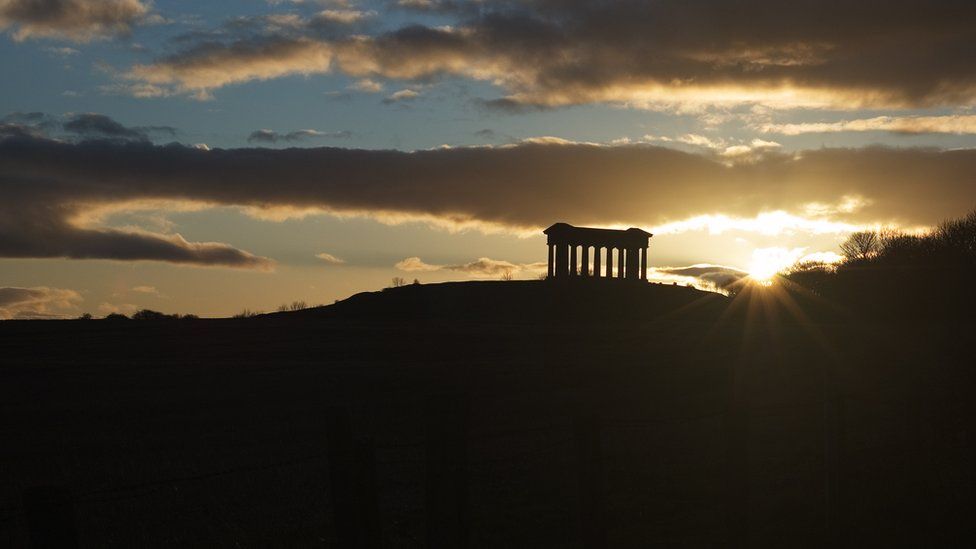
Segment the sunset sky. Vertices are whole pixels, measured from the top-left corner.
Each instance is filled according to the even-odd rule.
[[[541,230],[554,222],[649,230],[651,279],[702,284],[749,272],[761,275],[801,259],[835,260],[839,243],[852,231],[883,226],[918,231],[976,208],[976,3],[970,1],[801,1],[350,0],[0,0],[0,318],[99,316],[142,308],[219,317],[300,299],[317,305],[389,285],[392,276],[429,281],[539,277],[547,248]]]

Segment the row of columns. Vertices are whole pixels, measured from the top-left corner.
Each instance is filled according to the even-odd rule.
[[[616,278],[624,279],[646,280],[647,266],[647,248],[628,248],[558,245],[549,244],[548,274],[549,278],[577,277]],[[593,262],[593,273],[589,272],[590,262],[589,252],[592,247],[595,251]],[[605,255],[607,260],[606,265],[600,265]],[[613,272],[616,258],[617,271]],[[608,251],[604,254],[604,248]]]

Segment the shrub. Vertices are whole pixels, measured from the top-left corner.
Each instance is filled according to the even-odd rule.
[[[131,318],[134,320],[149,320],[153,321],[173,319],[178,318],[177,315],[168,315],[157,311],[146,309],[142,309],[133,314]]]
[[[913,317],[946,320],[970,318],[976,307],[976,287],[972,282],[976,277],[976,210],[961,219],[945,221],[929,234],[911,234],[890,230],[854,233],[840,246],[847,259],[836,266],[820,264],[796,265],[783,276],[786,280],[818,296],[835,308],[891,320]]]

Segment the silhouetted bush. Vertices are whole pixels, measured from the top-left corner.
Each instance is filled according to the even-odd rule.
[[[103,319],[113,321],[127,320],[131,320],[126,315],[119,313],[110,313]]]
[[[93,316],[89,313],[85,313],[78,317],[78,320],[92,320]]]
[[[178,315],[168,315],[157,311],[146,309],[142,309],[133,314],[131,318],[134,320],[149,320],[153,321],[164,320],[170,320],[178,318]]]
[[[251,318],[263,314],[259,311],[254,311],[245,308],[244,310],[239,313],[234,315],[232,318],[238,319],[242,319]]]
[[[913,317],[948,320],[969,317],[976,308],[976,287],[972,284],[976,276],[976,210],[961,219],[945,221],[929,234],[909,234],[890,230],[868,233],[855,233],[841,247],[846,260],[835,266],[818,263],[795,266],[783,276],[790,283],[852,313],[894,319]]]

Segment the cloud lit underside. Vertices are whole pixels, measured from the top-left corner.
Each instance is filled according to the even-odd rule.
[[[107,211],[145,208],[139,203],[165,201],[182,208],[230,205],[274,220],[316,212],[373,217],[388,222],[423,220],[446,226],[532,231],[558,220],[584,225],[632,225],[687,230],[750,230],[747,220],[778,211],[795,214],[772,214],[781,231],[842,232],[865,223],[931,225],[950,215],[962,214],[976,204],[976,151],[939,151],[919,149],[824,149],[793,155],[767,153],[751,162],[728,165],[707,154],[693,154],[652,146],[610,147],[568,144],[531,144],[494,148],[461,148],[406,152],[327,148],[276,150],[263,149],[203,150],[176,145],[156,146],[144,142],[92,141],[75,144],[21,136],[0,141],[0,257],[58,257],[139,260],[268,269],[272,262],[225,244],[189,242],[178,236],[104,228],[96,221]],[[752,228],[759,231],[773,223],[767,219]]]
[[[397,262],[393,267],[405,272],[451,272],[462,273],[472,277],[496,277],[523,273],[538,274],[545,271],[547,264],[543,263],[518,264],[503,260],[498,260],[486,257],[482,257],[468,263],[443,265],[426,263],[420,257],[410,257]]]
[[[133,66],[126,76],[137,92],[152,96],[183,92],[207,98],[211,90],[242,82],[337,71],[359,78],[421,80],[450,75],[492,82],[507,92],[507,97],[490,103],[503,108],[524,105],[553,106],[605,102],[654,107],[666,105],[760,103],[770,106],[861,107],[893,107],[971,104],[976,98],[976,74],[970,61],[976,56],[976,5],[969,2],[892,1],[882,8],[868,3],[831,1],[774,2],[770,0],[739,2],[602,2],[526,0],[494,3],[453,1],[441,13],[457,20],[455,26],[408,26],[381,34],[325,37],[310,30],[311,20],[282,32],[280,28],[223,42],[206,41],[150,63]],[[907,44],[925,44],[925,48],[910,48]]]
[[[62,318],[64,309],[73,309],[83,298],[75,290],[44,287],[0,287],[0,320],[15,319]]]
[[[83,42],[128,33],[132,26],[149,17],[151,3],[139,0],[0,0],[0,30],[13,29],[13,36],[18,41],[37,38],[52,38]]]
[[[885,116],[828,122],[777,124],[764,124],[756,128],[763,132],[787,135],[798,135],[808,133],[826,133],[880,131],[909,134],[935,133],[956,134],[976,134],[976,115],[946,115],[944,116],[913,116],[909,117]]]

